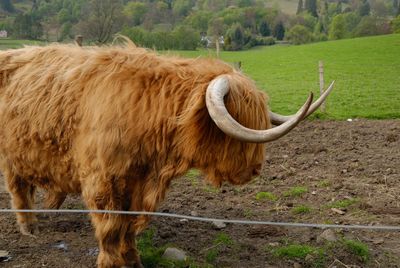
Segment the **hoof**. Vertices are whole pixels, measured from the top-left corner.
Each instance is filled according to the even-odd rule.
[[[20,228],[20,232],[24,235],[34,237],[36,237],[37,234],[39,234],[39,231],[37,223],[29,223],[31,224],[26,223],[23,223],[19,224]]]
[[[126,265],[125,265],[120,268],[144,268],[144,266],[140,263],[132,263],[134,264]]]

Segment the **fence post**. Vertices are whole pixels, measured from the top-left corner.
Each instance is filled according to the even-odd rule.
[[[75,37],[75,41],[77,45],[81,47],[83,44],[83,36],[82,35],[78,35]]]
[[[216,36],[216,50],[217,58],[220,58],[219,53],[220,55],[220,49],[219,38],[220,37]]]
[[[319,61],[319,78],[320,90],[320,94],[321,96],[324,92],[324,73],[323,62],[321,61]],[[326,106],[324,101],[320,106],[321,112],[325,112],[326,110]]]

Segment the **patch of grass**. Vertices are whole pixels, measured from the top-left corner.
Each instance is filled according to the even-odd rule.
[[[214,263],[216,260],[219,254],[219,250],[216,248],[212,248],[207,251],[206,256],[205,258],[207,263]]]
[[[272,193],[270,192],[258,192],[256,195],[256,200],[267,200],[274,201],[278,200],[278,197]]]
[[[304,245],[297,245],[293,244],[275,249],[273,253],[278,257],[285,257],[291,259],[296,259],[296,258],[300,259],[304,259],[307,255],[315,252],[316,248],[310,246]]]
[[[345,239],[343,242],[347,249],[352,253],[360,258],[363,262],[367,262],[370,258],[370,252],[368,246],[360,241],[350,240]]]
[[[234,243],[231,237],[229,237],[229,235],[223,232],[219,232],[213,242],[214,245],[218,245],[221,244],[227,246],[233,245]]]
[[[303,260],[309,255],[314,255],[318,257],[323,257],[323,249],[320,248],[307,245],[291,244],[289,245],[280,247],[273,250],[272,252],[276,257],[287,258],[293,260]]]
[[[155,267],[160,263],[162,262],[162,255],[166,248],[162,248],[154,247],[153,242],[154,235],[155,231],[154,229],[148,229],[150,230],[145,230],[139,237],[137,244],[139,250],[141,254],[141,256],[142,262],[145,267]]]
[[[243,213],[244,217],[248,218],[252,218],[250,217],[254,216],[254,212],[250,209],[247,209],[247,208],[243,210]]]
[[[292,209],[291,211],[295,214],[305,214],[311,212],[311,208],[305,205],[299,205],[301,206],[297,206],[293,208]]]
[[[186,178],[191,181],[192,186],[197,186],[198,184],[198,178],[200,175],[200,171],[196,169],[190,169],[185,175]]]
[[[220,192],[220,189],[208,184],[205,184],[203,188],[204,191],[210,193],[216,194]]]
[[[359,201],[360,200],[356,198],[352,198],[350,199],[346,199],[334,201],[334,202],[328,205],[328,207],[333,208],[345,209]]]
[[[319,181],[317,185],[319,187],[329,187],[331,184],[332,183],[328,180],[321,180],[323,181]]]
[[[297,186],[298,187],[293,187],[289,189],[290,190],[284,192],[283,195],[285,197],[298,197],[303,195],[304,193],[308,192],[308,188],[307,187]]]
[[[230,246],[234,245],[234,242],[231,237],[227,234],[223,232],[219,232],[216,236],[213,242],[213,246],[207,249],[205,257],[206,262],[209,263],[214,263],[218,257],[221,249],[224,247]]]
[[[44,43],[40,41],[28,40],[9,39],[0,39],[0,50],[10,49],[17,48],[21,48],[25,46],[26,45],[43,45]]]
[[[190,169],[186,174],[185,176],[191,178],[196,178],[200,176],[200,171],[196,169]]]
[[[198,267],[196,263],[192,262],[191,260],[183,261],[175,261],[163,259],[162,256],[167,246],[157,247],[154,244],[154,239],[155,229],[148,229],[143,232],[139,237],[137,242],[137,246],[140,252],[142,262],[145,267],[153,268],[160,267],[167,268],[172,267],[176,268],[193,267]]]

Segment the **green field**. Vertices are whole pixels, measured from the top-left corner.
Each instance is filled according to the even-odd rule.
[[[276,46],[266,47],[240,52],[221,52],[221,58],[226,61],[231,62],[241,61],[243,71],[255,80],[260,88],[266,91],[270,97],[270,104],[273,110],[283,114],[295,112],[305,100],[309,90],[319,93],[318,61],[323,60],[325,68],[325,83],[336,80],[335,88],[327,102],[327,113],[324,117],[339,119],[355,118],[359,117],[366,118],[400,118],[400,34],[392,35],[324,42],[298,46]],[[177,52],[182,55],[193,57],[200,55],[208,55],[207,51],[196,52]]]
[[[327,102],[327,114],[318,116],[326,118],[340,119],[357,118],[400,118],[400,34],[325,42],[299,46],[280,46],[262,47],[248,51],[236,52],[221,52],[221,59],[230,62],[242,62],[243,71],[256,81],[260,89],[265,90],[270,97],[270,105],[274,111],[284,114],[295,112],[302,104],[311,90],[318,94],[319,88],[318,61],[323,60],[325,68],[325,79],[327,85],[331,80],[336,80],[335,88]],[[190,57],[208,56],[210,52],[204,51],[185,51],[171,52]],[[24,41],[8,40],[0,40],[0,48],[21,46]]]
[[[25,45],[37,45],[43,43],[39,41],[25,40],[7,39],[1,39],[0,37],[0,50],[2,50],[12,48],[20,48],[24,46]]]

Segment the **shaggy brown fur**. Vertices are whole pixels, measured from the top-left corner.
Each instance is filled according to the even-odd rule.
[[[245,183],[258,173],[264,158],[264,145],[239,142],[227,136],[217,128],[208,114],[205,104],[205,92],[210,81],[219,75],[227,74],[231,91],[226,98],[227,108],[234,118],[245,126],[255,129],[266,129],[270,127],[265,95],[257,90],[253,82],[226,64],[213,59],[183,59],[174,57],[160,56],[129,44],[122,47],[83,48],[63,45],[53,45],[45,47],[30,47],[0,52],[0,125],[0,167],[5,176],[14,207],[18,209],[32,209],[35,187],[40,187],[56,194],[47,199],[49,207],[60,207],[66,193],[81,193],[89,209],[136,210],[154,211],[163,199],[172,179],[184,174],[189,168],[196,168],[202,171],[211,183],[218,186],[225,180],[235,184]],[[116,267],[135,264],[140,266],[140,259],[135,244],[135,235],[147,225],[148,217],[135,217],[93,214],[92,219],[100,246],[98,261],[99,267]],[[17,220],[23,234],[32,234],[36,229],[36,218],[34,214],[17,213]]]

